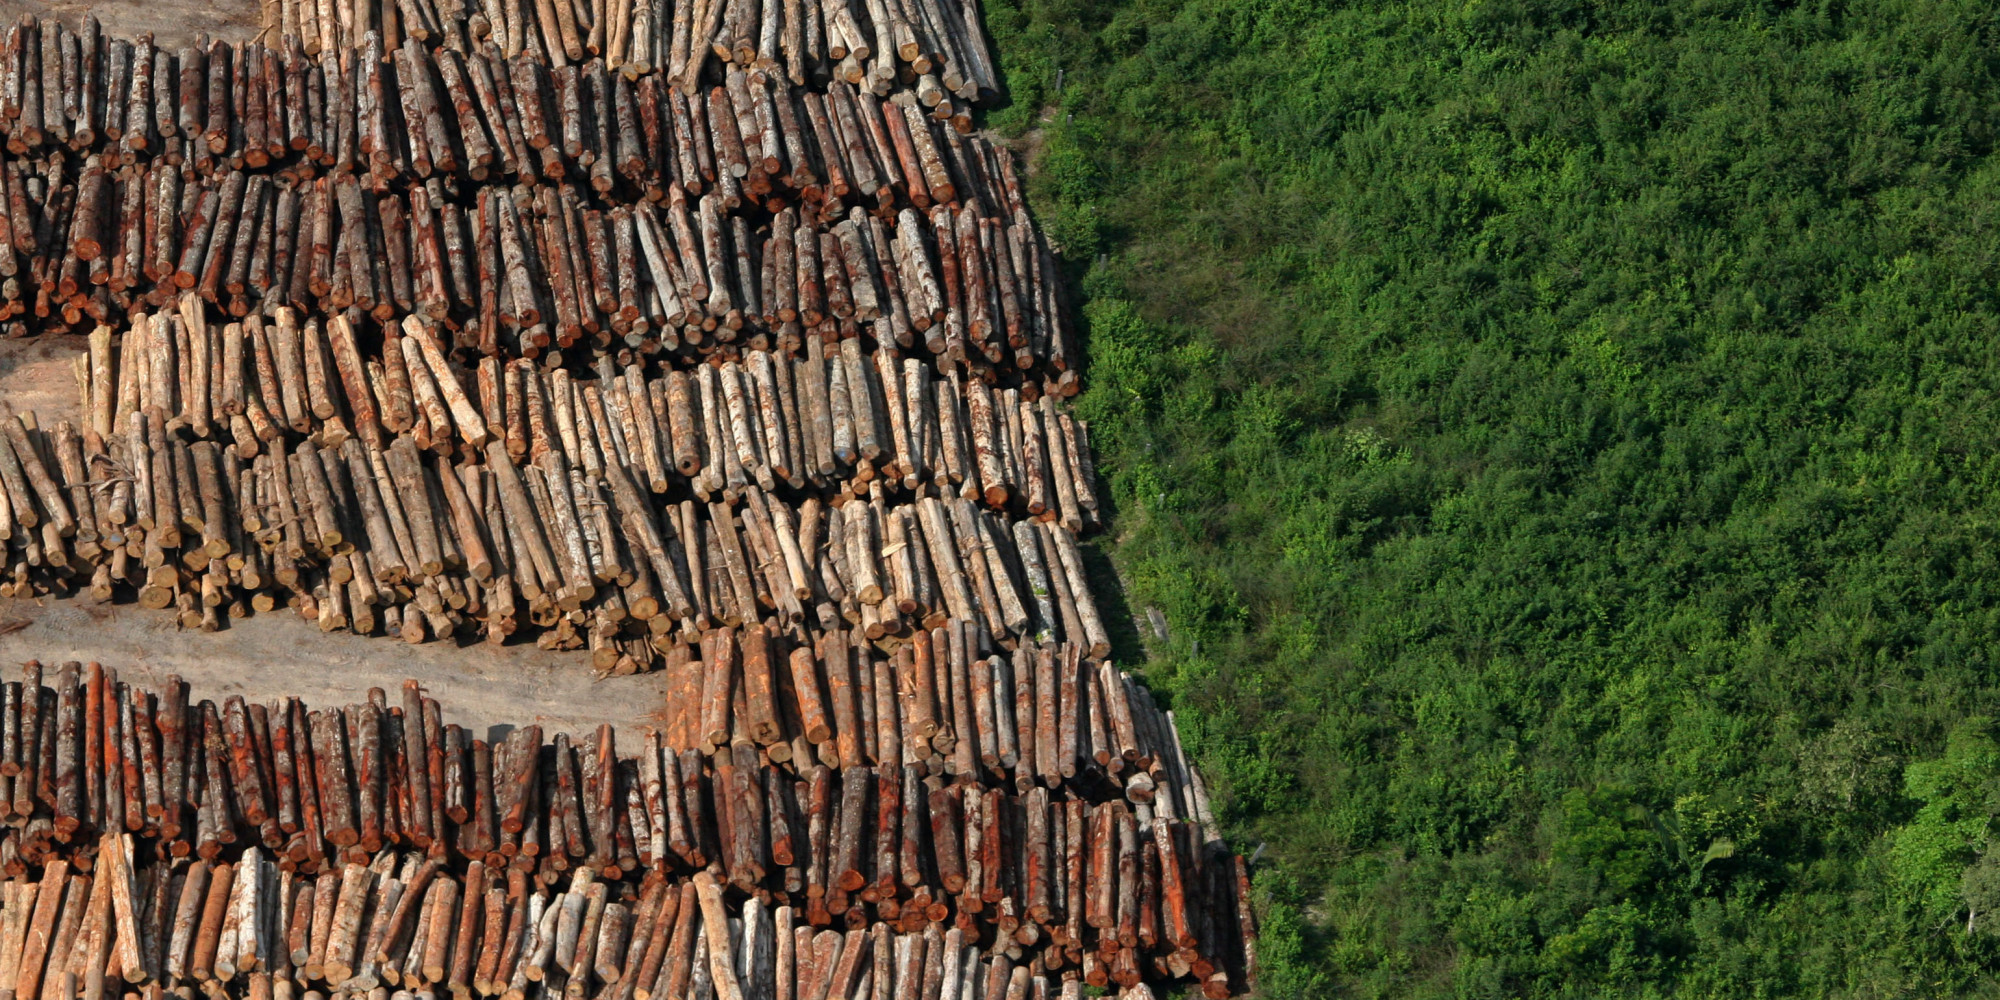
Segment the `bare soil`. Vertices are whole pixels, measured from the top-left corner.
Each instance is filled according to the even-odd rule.
[[[0,406],[11,412],[32,411],[43,427],[65,418],[77,423],[80,412],[80,399],[74,359],[87,353],[88,337],[76,334],[39,335],[25,339],[0,341]]]
[[[150,30],[158,43],[178,48],[192,43],[198,34],[205,33],[212,39],[241,40],[255,35],[260,25],[259,0],[90,0],[0,0],[0,15],[9,23],[25,14],[59,18],[75,30],[87,13],[95,13],[107,33],[130,39]]]
[[[358,702],[372,686],[387,690],[393,703],[405,678],[417,678],[442,705],[445,720],[486,732],[492,728],[537,723],[547,732],[587,733],[603,722],[625,727],[657,724],[664,697],[664,673],[594,680],[584,654],[540,652],[529,642],[500,647],[437,641],[413,646],[392,638],[321,633],[314,625],[282,612],[235,620],[216,633],[180,630],[169,612],[142,609],[134,603],[99,605],[85,599],[0,600],[0,644],[0,675],[17,676],[18,664],[34,658],[50,666],[69,660],[96,661],[117,669],[121,680],[153,688],[175,673],[190,684],[194,697],[219,699],[236,693],[256,702],[293,694],[316,706]]]

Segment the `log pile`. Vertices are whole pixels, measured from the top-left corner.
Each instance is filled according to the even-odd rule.
[[[600,671],[645,670],[707,629],[775,617],[805,640],[854,629],[885,645],[953,619],[980,622],[992,642],[1073,641],[1099,658],[1108,650],[1074,538],[1099,520],[1086,429],[1054,405],[1078,387],[1049,246],[1029,220],[1009,156],[938,121],[950,98],[774,75],[768,63],[697,59],[682,77],[617,59],[546,63],[495,43],[453,46],[352,21],[352,8],[339,21],[355,33],[313,57],[300,42],[195,45],[176,53],[27,17],[9,31],[0,70],[0,127],[13,158],[0,163],[0,309],[21,331],[101,320],[79,365],[86,426],[3,417],[17,474],[4,500],[5,594],[136,592],[142,605],[174,608],[185,627],[220,628],[228,616],[289,607],[322,626],[422,640],[473,631],[502,642],[526,619],[545,646],[590,649]],[[718,24],[737,25],[758,6],[732,2]],[[836,4],[807,4],[805,14],[847,20]]]
[[[0,685],[0,870],[0,985],[23,997],[104,996],[107,985],[151,998],[198,988],[212,997],[449,990],[457,997],[920,998],[1080,997],[1084,985],[1135,990],[1188,977],[1212,998],[1245,992],[1255,972],[1245,864],[1215,837],[1199,784],[1186,786],[1193,819],[1171,811],[1175,793],[1148,804],[1100,798],[1091,784],[1060,782],[1014,790],[944,776],[920,764],[834,767],[778,758],[748,741],[682,749],[653,731],[625,741],[608,725],[586,738],[504,726],[490,743],[455,724],[411,680],[394,703],[378,688],[362,703],[314,711],[298,700],[195,702],[175,677],[158,694],[125,684],[100,665],[28,663],[23,681]]]
[[[599,671],[642,671],[713,628],[772,620],[807,644],[852,630],[885,650],[954,621],[972,624],[996,647],[1068,641],[1094,661],[1111,650],[1076,537],[1098,517],[1085,428],[1042,399],[941,378],[887,350],[867,359],[847,340],[840,355],[795,361],[765,352],[650,381],[603,361],[594,380],[486,359],[475,372],[454,366],[423,321],[406,317],[402,335],[384,343],[389,366],[362,361],[343,318],[321,332],[313,322],[210,326],[191,299],[179,316],[144,316],[118,345],[100,328],[78,366],[86,425],[38,429],[32,414],[0,418],[0,517],[9,562],[0,592],[14,596],[85,589],[102,601],[131,586],[143,606],[175,609],[185,627],[218,628],[230,617],[288,606],[321,627],[422,640],[473,631],[504,642],[525,618],[546,648],[590,648]]]
[[[892,186],[909,199],[954,200],[940,143],[950,138],[919,127],[919,118],[967,134],[972,119],[951,93],[922,86],[872,89],[840,79],[798,83],[755,66],[731,65],[695,79],[624,71],[600,58],[554,66],[486,44],[459,49],[390,42],[371,30],[351,48],[308,54],[294,37],[275,44],[211,42],[175,49],[105,36],[89,20],[81,37],[59,22],[28,18],[8,29],[0,63],[0,128],[13,155],[98,154],[113,168],[158,158],[205,173],[217,166],[267,170],[287,180],[323,171],[360,173],[375,183],[433,175],[481,182],[497,176],[552,177],[576,171],[609,188],[611,173],[657,200],[667,179],[699,189],[735,178],[738,193],[764,182],[795,193],[810,185],[791,181],[803,169],[830,185],[829,171],[842,174],[866,197]]]
[[[553,448],[597,479],[606,463],[617,465],[639,489],[735,503],[750,484],[766,491],[809,491],[837,506],[867,497],[876,482],[890,495],[958,497],[1083,532],[1100,524],[1087,427],[1032,383],[1003,388],[935,369],[889,345],[868,351],[861,339],[809,340],[798,354],[733,346],[691,369],[652,373],[636,362],[620,367],[603,354],[587,375],[483,356],[468,367],[451,352],[443,330],[414,316],[380,328],[337,315],[325,325],[281,307],[269,322],[255,314],[240,322],[212,323],[191,293],[183,293],[178,311],[138,315],[115,345],[107,328],[94,332],[89,353],[76,359],[81,409],[90,429],[107,438],[147,408],[160,408],[170,429],[228,441],[243,461],[299,438],[334,449],[353,435],[376,447],[407,433],[418,450],[478,462],[488,442],[501,441],[513,461],[536,461]]]
[[[330,631],[504,642],[526,624],[540,646],[587,651],[601,674],[665,671],[663,729],[629,739],[452,726],[416,686],[337,709],[190,701],[177,679],[156,695],[75,663],[0,686],[0,983],[25,1000],[203,993],[274,1000],[359,994],[701,1000],[1028,1000],[1189,979],[1212,998],[1246,992],[1255,976],[1247,868],[1223,844],[1169,714],[1114,664],[1077,539],[1102,524],[1087,427],[1056,404],[1080,388],[1053,248],[1029,216],[1010,155],[973,129],[969,107],[998,91],[973,0],[270,0],[259,41],[166,47],[29,17],[6,30],[0,63],[0,331],[89,331],[79,424],[0,414],[0,597],[79,592],[171,610],[190,629],[284,607]]]
[[[282,0],[264,6],[264,37],[296,38],[307,55],[358,47],[371,31],[391,41],[403,37],[462,52],[475,45],[490,44],[510,58],[524,56],[556,67],[599,59],[629,78],[657,72],[676,82],[691,82],[713,69],[771,75],[801,85],[837,80],[881,94],[899,85],[982,103],[999,95],[999,83],[975,0],[597,0]]]
[[[168,302],[183,288],[236,317],[286,304],[325,316],[353,307],[386,321],[413,312],[451,325],[455,348],[530,357],[588,336],[590,348],[698,354],[743,337],[795,351],[803,338],[871,336],[980,368],[1040,369],[1066,393],[1075,392],[1073,335],[1062,318],[1053,253],[1027,212],[1010,157],[979,135],[943,91],[902,90],[885,97],[835,78],[821,89],[731,62],[710,81],[614,71],[603,58],[554,67],[495,48],[426,48],[414,35],[387,49],[377,31],[311,57],[299,43],[191,46],[177,52],[27,18],[10,29],[0,63],[0,124],[8,155],[0,179],[0,316],[16,334],[97,322]]]
[[[70,179],[63,160],[8,161],[0,173],[0,313],[60,328],[160,307],[188,288],[231,318],[286,305],[325,316],[353,308],[384,322],[412,313],[451,325],[455,348],[533,358],[554,345],[699,355],[736,341],[774,344],[794,353],[805,338],[873,337],[979,368],[1047,369],[1067,377],[1076,352],[1058,306],[1051,249],[1019,206],[989,212],[979,201],[877,212],[831,200],[794,204],[774,196],[751,221],[719,187],[691,199],[676,181],[661,199],[608,207],[584,185],[564,181],[485,187],[461,205],[436,180],[378,193],[349,173],[287,183],[245,170],[185,173],[164,161],[112,171],[93,153]],[[961,166],[993,158],[991,145],[964,140]],[[1007,190],[1018,191],[1009,168],[1001,167]]]

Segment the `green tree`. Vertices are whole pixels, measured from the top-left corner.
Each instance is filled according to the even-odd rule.
[[[1930,917],[1946,922],[1961,912],[1961,890],[1984,885],[1984,874],[1973,874],[1975,862],[1986,849],[1996,808],[1994,780],[2000,776],[2000,746],[1992,737],[1989,720],[1975,719],[1953,730],[1947,740],[1943,758],[1911,763],[1905,770],[1906,794],[1921,805],[1912,820],[1893,832],[1890,856],[1892,878],[1902,897]]]
[[[1900,759],[1887,740],[1855,718],[1841,718],[1826,731],[1804,742],[1797,762],[1799,802],[1813,814],[1835,820],[1853,813],[1879,809],[1894,802],[1900,774]]]
[[[2000,20],[1990,7],[1961,1],[1505,0],[1363,4],[1299,0],[990,0],[986,7],[1012,102],[986,119],[1028,153],[1030,203],[1063,244],[1088,362],[1081,398],[1116,519],[1101,541],[1132,612],[1164,615],[1170,638],[1146,644],[1127,631],[1118,650],[1173,707],[1233,839],[1258,858],[1265,991],[1274,996],[1884,996],[2000,991],[2000,941],[1961,930],[1986,893],[1991,739],[1975,717],[2000,699],[2000,248]]]

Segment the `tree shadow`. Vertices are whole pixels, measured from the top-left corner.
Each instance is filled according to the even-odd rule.
[[[990,94],[980,94],[972,109],[975,128],[983,130],[988,127],[989,116],[1013,107],[1012,88],[1009,81],[1007,67],[1001,57],[1000,46],[991,29],[987,15],[986,4],[976,4],[970,12],[985,42],[986,56],[992,67],[997,92]]]
[[[1135,667],[1148,662],[1148,654],[1121,579],[1113,565],[1111,558],[1100,543],[1105,536],[1080,545],[1088,585],[1097,604],[1100,618],[1111,639],[1113,662]]]

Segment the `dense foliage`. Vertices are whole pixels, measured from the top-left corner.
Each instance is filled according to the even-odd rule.
[[[1747,0],[1433,0],[1350,4],[1281,0],[985,0],[1012,101],[988,120],[1031,153],[1035,206],[1074,264],[1091,363],[1084,397],[1118,515],[1104,548],[1124,583],[1125,650],[1181,711],[1240,848],[1256,851],[1265,990],[1271,996],[1866,996],[2000,991],[2000,671],[2000,157],[2000,29],[1991,6],[1954,0],[1751,2]],[[1143,627],[1147,607],[1164,611],[1166,639]]]

